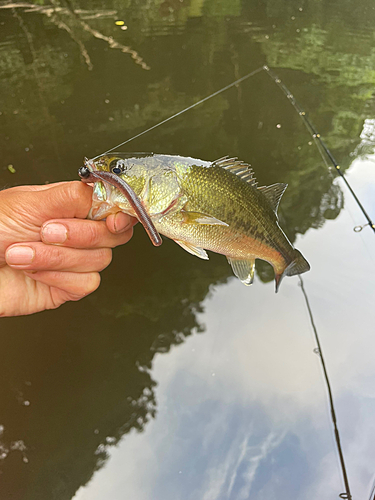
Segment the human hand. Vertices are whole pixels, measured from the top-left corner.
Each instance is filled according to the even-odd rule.
[[[41,186],[22,186],[0,191],[0,316],[12,316],[29,314],[58,307],[66,301],[80,299],[97,289],[100,282],[99,272],[109,265],[111,261],[113,247],[126,243],[131,237],[136,219],[122,213],[111,215],[104,221],[93,221],[85,219],[91,206],[92,188],[78,181],[73,181]]]

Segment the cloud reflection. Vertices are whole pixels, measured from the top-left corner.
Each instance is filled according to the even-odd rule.
[[[208,326],[205,336],[195,336],[167,356],[158,355],[152,372],[159,385],[156,392],[159,408],[158,416],[141,436],[132,434],[113,453],[106,468],[95,476],[88,486],[79,490],[74,500],[121,499],[124,495],[139,499],[224,500],[303,499],[336,497],[343,489],[319,358],[312,352],[315,345],[302,295],[295,279],[286,280],[280,293],[275,297],[272,284],[263,286],[257,283],[248,291],[233,279],[227,285],[219,286],[204,303],[204,311],[198,319]],[[297,244],[312,261],[312,271],[305,281],[323,346],[333,387],[342,441],[353,495],[364,498],[370,487],[375,459],[372,443],[375,436],[373,414],[375,409],[373,349],[375,345],[371,304],[373,263],[365,245],[374,245],[369,231],[360,238],[351,232],[352,216],[358,217],[354,203],[347,198],[346,209],[337,222],[330,222],[319,232],[310,232]],[[365,203],[370,203],[369,180],[375,178],[367,162],[356,160],[350,175]]]

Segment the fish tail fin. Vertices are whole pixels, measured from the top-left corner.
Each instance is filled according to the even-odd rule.
[[[275,275],[276,287],[275,291],[278,292],[282,279],[286,276],[292,276],[301,274],[308,271],[310,269],[310,265],[300,252],[296,249],[294,249],[293,258],[292,262],[289,263],[283,272]]]

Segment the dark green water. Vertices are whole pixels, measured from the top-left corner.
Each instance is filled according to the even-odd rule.
[[[256,282],[249,290],[234,279],[225,257],[211,254],[209,262],[201,261],[165,238],[161,248],[153,248],[140,225],[130,243],[115,250],[112,265],[102,273],[101,289],[83,301],[29,317],[1,319],[0,342],[0,498],[22,500],[149,500],[302,500],[334,498],[344,491],[331,426],[325,388],[305,305],[297,278],[285,279],[276,297],[269,268],[259,265]],[[94,157],[264,64],[273,67],[307,111],[371,215],[375,217],[374,135],[375,131],[375,6],[371,0],[258,0],[77,1],[48,4],[41,0],[33,4],[0,2],[0,186],[75,180],[84,156]],[[374,293],[374,236],[368,227],[357,235],[351,228],[365,221],[343,184],[328,170],[296,112],[271,79],[263,72],[127,145],[126,150],[185,155],[210,160],[229,154],[252,164],[261,186],[283,181],[289,184],[280,207],[280,223],[313,267],[304,279],[325,352],[335,396],[340,430],[353,497],[367,499],[375,472]],[[127,30],[114,23],[123,19]]]

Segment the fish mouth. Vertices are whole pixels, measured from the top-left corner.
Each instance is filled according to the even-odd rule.
[[[92,199],[92,205],[87,218],[94,220],[101,220],[105,218],[109,215],[121,211],[119,207],[114,204],[111,200],[111,195],[114,188],[110,185],[101,181],[97,181],[94,185]]]
[[[92,205],[87,218],[94,220],[100,220],[104,219],[109,215],[122,211],[119,207],[114,204],[111,198],[115,188],[108,183],[98,180],[93,183]],[[82,178],[89,177],[91,172],[101,172],[96,166],[94,161],[86,158],[85,159],[84,167],[81,168],[79,173]]]
[[[131,187],[122,179],[113,173],[96,169],[93,160],[85,160],[85,166],[80,168],[78,172],[83,182],[88,183],[94,183],[93,196],[93,203],[89,213],[88,217],[95,220],[103,219],[110,214],[123,211],[117,204],[112,202],[112,195],[117,189],[124,196],[129,203],[135,215],[144,227],[150,239],[155,246],[161,246],[162,240],[143,204]]]

